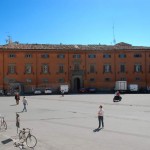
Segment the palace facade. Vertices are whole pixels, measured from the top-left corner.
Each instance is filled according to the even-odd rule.
[[[18,89],[23,92],[32,92],[36,88],[44,88],[48,87],[58,91],[60,84],[67,84],[70,86],[70,90],[74,92],[83,87],[87,88],[90,87],[95,87],[100,91],[109,90],[109,91],[114,90],[115,82],[120,80],[127,81],[128,84],[138,84],[140,88],[145,89],[150,86],[150,47],[138,46],[133,46],[129,44],[125,43],[119,43],[115,45],[65,45],[61,44],[56,45],[48,44],[28,44],[11,43],[0,46],[0,89],[9,90],[13,90]]]

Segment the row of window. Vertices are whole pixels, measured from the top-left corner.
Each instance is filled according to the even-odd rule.
[[[42,81],[42,83],[46,83],[44,84],[49,83],[49,79],[45,78],[43,78]],[[62,83],[66,82],[65,81],[65,79],[63,78],[59,78],[57,82]],[[32,83],[32,79],[29,78],[27,79],[26,80],[27,83]]]
[[[47,84],[49,83],[49,79],[48,78],[44,78],[40,80],[42,81],[40,82]],[[64,78],[60,78],[56,81],[60,83],[65,83],[65,79]],[[96,79],[95,78],[91,78],[87,81],[92,82],[96,82]],[[103,80],[108,82],[113,80],[110,78],[104,78]],[[135,81],[141,81],[143,80],[139,77],[135,77]],[[27,79],[26,80],[27,83],[32,83],[32,79],[29,78]],[[121,81],[126,81],[128,80],[124,77],[120,78]]]
[[[139,77],[135,77],[135,81],[141,81],[143,80]],[[90,78],[89,81],[92,82],[96,82],[96,79],[94,78]],[[108,81],[108,82],[113,80],[110,78],[104,78],[104,81]],[[128,80],[124,77],[120,78],[120,81],[126,81]]]
[[[75,54],[74,53],[73,58],[77,58],[77,59],[81,58],[81,55],[79,54]],[[103,58],[111,58],[111,54],[103,54]],[[43,54],[42,53],[41,58],[49,58],[49,54]],[[65,58],[65,54],[59,54],[58,53],[57,58]],[[88,58],[96,58],[96,54],[90,54],[89,53]],[[119,54],[118,57],[121,58],[126,58],[126,54]],[[9,56],[7,57],[11,58],[15,58],[16,56],[16,54],[9,54]],[[32,58],[32,54],[25,54],[25,58]],[[134,57],[137,58],[142,57],[142,54],[134,54]]]
[[[28,74],[32,74],[33,72],[33,65],[31,64],[26,64],[25,67],[25,72],[23,73]],[[41,73],[46,74],[50,73],[49,65],[47,64],[42,64],[41,69]],[[9,64],[8,67],[8,74],[15,74],[16,72],[16,65],[14,64]],[[112,68],[110,64],[104,64],[103,67],[103,72],[106,73],[110,73],[112,72]],[[142,72],[142,65],[140,64],[135,64],[134,67],[134,72]],[[89,67],[89,71],[90,73],[94,73],[98,70],[96,70],[96,65],[94,64],[90,64]],[[120,70],[119,68],[120,73],[126,73],[127,69],[126,70],[126,65],[124,64],[120,64]],[[63,64],[59,64],[58,67],[58,73],[64,73],[65,71],[64,66]],[[79,71],[77,70],[81,70],[80,67],[80,65],[79,64],[75,64],[74,66],[74,70]],[[149,68],[150,70],[150,67]]]

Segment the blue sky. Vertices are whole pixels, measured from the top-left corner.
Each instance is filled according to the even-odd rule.
[[[105,44],[109,45],[114,44],[113,39],[113,24],[114,26],[114,31],[115,35],[116,43],[123,42],[138,46],[150,46],[150,1],[148,0],[0,0],[0,45],[6,44],[7,36],[11,36],[13,41],[19,41],[20,43],[24,43],[53,44],[100,44]]]

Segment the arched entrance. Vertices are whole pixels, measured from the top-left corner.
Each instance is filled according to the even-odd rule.
[[[79,79],[78,77],[74,79],[74,90],[77,91],[81,88],[81,84],[80,77]]]

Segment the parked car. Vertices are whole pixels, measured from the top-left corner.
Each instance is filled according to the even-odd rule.
[[[52,89],[48,88],[47,87],[44,91],[45,94],[52,94]]]
[[[4,95],[4,91],[2,90],[0,90],[0,95]]]
[[[39,89],[35,89],[34,92],[34,94],[42,94],[42,91]]]
[[[12,95],[11,92],[7,92],[6,94],[7,96],[11,96]]]
[[[87,93],[87,89],[85,88],[80,88],[79,91],[81,93]]]
[[[95,93],[97,89],[95,88],[89,88],[86,90],[90,93]]]

